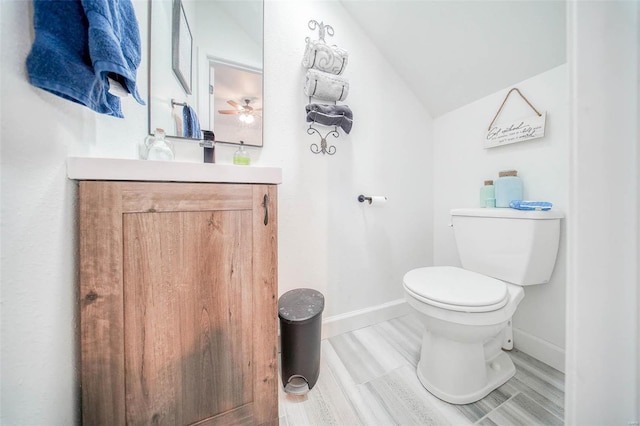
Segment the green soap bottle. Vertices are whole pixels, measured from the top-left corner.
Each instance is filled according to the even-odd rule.
[[[493,183],[493,180],[485,180],[484,185],[480,190],[480,207],[492,208],[496,207],[495,190]]]
[[[245,150],[244,145],[244,141],[240,141],[241,144],[239,148],[234,154],[233,160],[233,164],[240,165],[250,165],[250,158],[249,153]]]

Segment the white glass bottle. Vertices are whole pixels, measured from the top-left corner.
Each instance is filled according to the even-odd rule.
[[[165,133],[163,129],[157,128],[152,136],[147,137],[145,144],[147,148],[146,159],[150,160],[165,161],[171,161],[175,158],[172,143],[165,139]]]

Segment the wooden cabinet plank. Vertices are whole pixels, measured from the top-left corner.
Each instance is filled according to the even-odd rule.
[[[249,404],[230,411],[194,424],[190,426],[226,426],[230,425],[239,426],[253,426],[257,424],[254,421],[253,408],[253,404]]]
[[[80,276],[80,322],[83,423],[89,425],[124,425],[125,417],[124,368],[124,325],[122,305],[122,254],[121,201],[120,186],[102,182],[82,181],[79,186]]]
[[[124,187],[122,204],[124,212],[147,212],[180,211],[236,210],[243,209],[249,210],[252,208],[252,192],[251,185],[235,184],[174,183],[136,182],[130,182]]]
[[[278,262],[277,255],[277,185],[253,185],[253,227],[254,231],[253,248],[254,257],[253,272],[254,315],[261,320],[256,322],[254,332],[254,357],[256,361],[254,368],[255,379],[254,408],[256,424],[263,424],[278,418],[277,393],[277,375],[278,371],[277,360],[277,269]],[[265,207],[265,195],[267,203]]]

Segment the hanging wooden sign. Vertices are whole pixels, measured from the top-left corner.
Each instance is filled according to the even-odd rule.
[[[484,142],[484,147],[489,148],[545,137],[546,112],[540,113],[522,94],[517,88],[512,88],[508,93],[488,128]],[[494,124],[506,102],[509,96],[515,90],[535,112],[536,115],[510,122]]]
[[[484,143],[484,148],[489,148],[544,137],[545,132],[546,112],[542,112],[540,116],[536,115],[519,120],[507,123],[500,123],[496,124],[487,131]]]

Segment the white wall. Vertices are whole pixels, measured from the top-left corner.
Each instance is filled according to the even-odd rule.
[[[434,262],[438,265],[460,265],[449,214],[450,208],[479,206],[479,189],[487,179],[496,180],[500,170],[516,169],[524,184],[524,199],[554,202],[554,209],[567,212],[568,182],[568,83],[567,66],[563,65],[434,119],[434,247]],[[561,243],[554,272],[548,284],[525,287],[525,296],[514,316],[514,340],[515,346],[560,370],[564,370],[566,253],[565,220],[562,227]],[[517,87],[539,111],[547,111],[546,130],[543,138],[487,149],[483,148],[483,141],[488,127],[507,93],[511,87]],[[509,98],[496,122],[507,122],[536,115],[515,91]]]
[[[568,251],[567,333],[566,422],[570,425],[631,425],[640,422],[639,403],[639,352],[639,266],[640,175],[638,119],[640,115],[638,86],[639,2],[602,2],[571,2],[569,10],[569,37],[568,56],[570,65],[572,118],[571,139],[571,179]]]
[[[265,76],[265,148],[250,150],[256,164],[282,166],[284,179],[279,191],[279,270],[280,292],[303,286],[316,288],[326,294],[326,317],[402,298],[401,281],[403,272],[415,266],[432,264],[431,227],[431,124],[422,107],[338,2],[277,2],[266,3]],[[147,134],[147,110],[130,99],[123,101],[124,120],[103,116],[28,85],[24,62],[33,38],[31,1],[0,1],[1,61],[1,164],[2,214],[1,373],[1,423],[9,425],[70,425],[78,421],[79,391],[77,373],[77,285],[76,184],[66,179],[66,156],[137,158],[137,145]],[[333,24],[337,36],[332,40],[352,53],[345,75],[352,81],[349,103],[356,117],[353,132],[334,141],[338,151],[334,156],[313,155],[308,146],[318,138],[307,135],[304,120],[303,70],[300,65],[305,37],[314,35],[306,28],[309,18]],[[360,193],[389,195],[389,204],[381,209],[366,208],[355,200]],[[146,2],[136,1],[142,34],[146,32]],[[223,147],[216,153],[219,161],[230,162],[234,147]],[[146,64],[138,72],[141,95],[146,95]]]
[[[267,1],[265,17],[266,38],[265,43],[265,146],[259,162],[282,166],[284,183],[280,186],[279,278],[280,292],[305,286],[317,289],[326,295],[325,318],[402,298],[401,276],[410,268],[432,263],[431,230],[431,169],[432,165],[431,122],[424,109],[339,2]],[[311,154],[310,143],[319,143],[319,137],[307,135],[304,107],[308,101],[302,90],[306,71],[300,66],[306,37],[317,38],[317,34],[307,28],[310,18],[333,26],[336,35],[326,41],[349,50],[349,63],[344,74],[350,81],[350,92],[346,102],[354,111],[354,125],[351,134],[327,139],[338,149],[334,156]],[[360,193],[371,195],[387,195],[390,201],[382,208],[368,207],[355,201]]]

